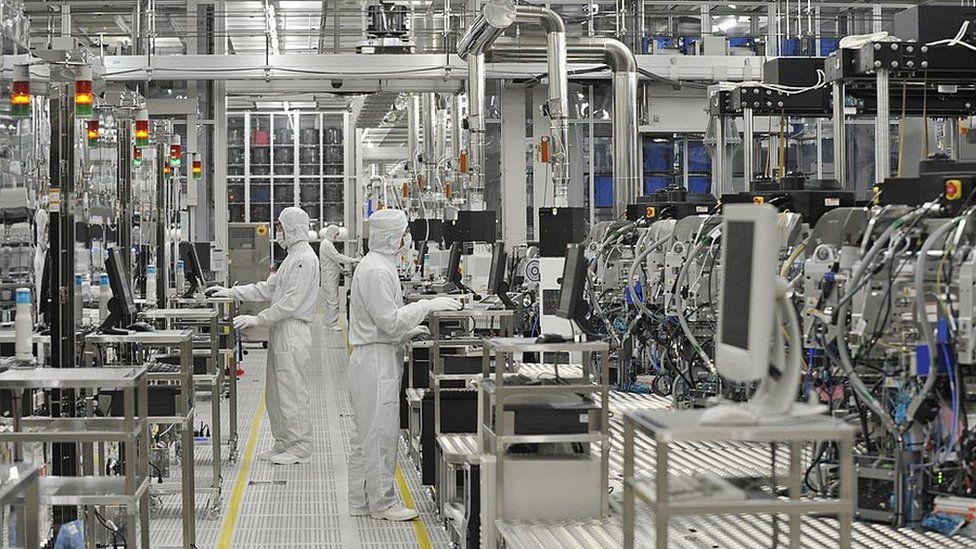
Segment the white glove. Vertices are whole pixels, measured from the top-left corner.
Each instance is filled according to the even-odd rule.
[[[234,328],[238,330],[245,330],[251,328],[262,326],[262,323],[258,317],[253,315],[238,315],[233,320]]]
[[[431,333],[428,327],[424,326],[417,326],[411,330],[404,336],[403,340],[405,343],[413,340],[419,337],[424,336],[430,336]]]
[[[222,286],[213,286],[205,290],[205,295],[209,297],[226,298],[232,297],[231,290],[226,288]]]
[[[460,301],[453,298],[445,297],[437,297],[427,301],[428,308],[428,312],[443,311],[454,311],[461,310],[463,306]]]

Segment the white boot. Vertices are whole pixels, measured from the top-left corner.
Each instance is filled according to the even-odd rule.
[[[371,516],[375,519],[387,520],[397,522],[409,521],[417,518],[419,515],[414,509],[410,509],[398,504],[380,513],[371,513]]]
[[[273,464],[282,465],[307,464],[311,462],[311,456],[300,457],[286,451],[270,458],[270,460]]]

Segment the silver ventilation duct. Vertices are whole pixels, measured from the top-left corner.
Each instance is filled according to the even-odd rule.
[[[575,62],[590,62],[607,64],[613,73],[613,124],[614,146],[613,155],[614,177],[614,216],[619,217],[625,213],[627,204],[634,203],[641,188],[640,150],[637,127],[638,76],[636,59],[627,46],[618,40],[606,38],[571,38],[566,43],[567,58]],[[492,62],[514,62],[537,61],[548,55],[548,45],[536,40],[502,40],[491,51]]]
[[[550,9],[536,6],[516,6],[508,0],[493,0],[484,5],[482,12],[458,43],[458,54],[468,62],[468,78],[470,147],[469,156],[471,168],[470,188],[473,194],[472,199],[477,200],[483,195],[482,175],[484,158],[485,80],[484,56],[507,27],[515,23],[540,25],[547,33],[546,46],[549,77],[549,110],[551,122],[551,133],[553,177],[557,206],[567,206],[567,198],[569,166],[568,159],[568,85],[565,26],[561,17]]]

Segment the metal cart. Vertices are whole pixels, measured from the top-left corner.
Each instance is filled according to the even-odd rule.
[[[854,507],[853,442],[856,427],[826,416],[797,417],[753,426],[701,425],[701,410],[664,411],[658,409],[624,413],[624,549],[632,549],[635,545],[636,497],[653,506],[656,549],[666,549],[668,545],[668,525],[670,517],[715,514],[785,514],[789,516],[790,547],[795,549],[800,547],[800,520],[803,513],[835,513],[839,519],[839,547],[849,549],[851,542],[851,524]],[[751,498],[731,484],[724,485],[704,476],[670,478],[669,455],[679,443],[722,442],[729,441],[787,443],[790,449],[788,501],[777,497]],[[840,499],[802,499],[802,445],[811,441],[837,441],[840,457]],[[656,464],[655,479],[634,478],[635,437],[638,432],[648,435],[656,444]],[[674,486],[681,486],[682,496],[675,497],[670,489]]]
[[[12,369],[0,373],[0,389],[13,391],[13,430],[0,432],[0,443],[14,443],[14,455],[19,457],[21,445],[26,442],[53,443],[81,443],[84,460],[83,477],[42,477],[39,483],[39,502],[46,505],[87,506],[90,519],[94,506],[113,505],[126,507],[126,532],[133,536],[137,529],[137,509],[140,529],[140,547],[149,548],[149,486],[148,465],[149,445],[147,371],[146,366],[126,366],[111,368],[58,368]],[[89,392],[87,396],[96,395],[99,389],[121,390],[123,395],[123,417],[39,417],[21,418],[21,401],[24,391],[33,389],[75,389]],[[120,476],[97,476],[94,470],[94,443],[99,443],[103,455],[105,442],[117,442],[124,447],[124,474]],[[89,528],[86,533],[89,547],[95,547],[94,528]],[[28,494],[28,505],[38,503]],[[38,512],[32,513],[35,530]],[[40,547],[28,542],[27,547]]]
[[[152,492],[156,494],[181,493],[182,499],[183,549],[191,549],[195,544],[195,496],[196,492],[193,431],[194,417],[193,365],[192,358],[193,334],[191,330],[139,332],[125,334],[92,334],[84,337],[84,366],[92,366],[94,349],[107,347],[132,346],[143,349],[178,349],[181,357],[180,371],[176,372],[148,372],[149,382],[177,383],[180,390],[176,405],[176,416],[149,416],[149,424],[175,425],[181,430],[181,482],[168,482],[152,485]],[[200,490],[209,494],[213,503],[220,495],[215,482],[210,487]]]

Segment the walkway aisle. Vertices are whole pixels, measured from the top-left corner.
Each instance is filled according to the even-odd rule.
[[[403,524],[349,516],[346,498],[346,459],[349,433],[352,426],[351,407],[347,393],[347,352],[344,334],[324,330],[319,322],[313,332],[313,355],[322,358],[314,362],[309,382],[313,405],[311,417],[315,445],[312,464],[281,467],[257,461],[256,454],[271,448],[272,438],[262,400],[266,350],[250,347],[243,363],[246,373],[239,383],[242,457],[240,463],[225,469],[224,509],[219,520],[203,519],[204,495],[198,495],[197,544],[199,548],[263,549],[267,548],[306,549],[359,548],[364,549],[449,547],[448,538],[435,517],[430,497],[421,489],[417,470],[402,457],[398,485],[409,487],[409,497],[421,514],[421,520]],[[178,498],[166,497],[163,508],[154,512],[152,526],[153,547],[178,547],[180,543]],[[248,472],[244,480],[238,478],[241,470]],[[255,413],[259,414],[259,422],[255,425]]]

